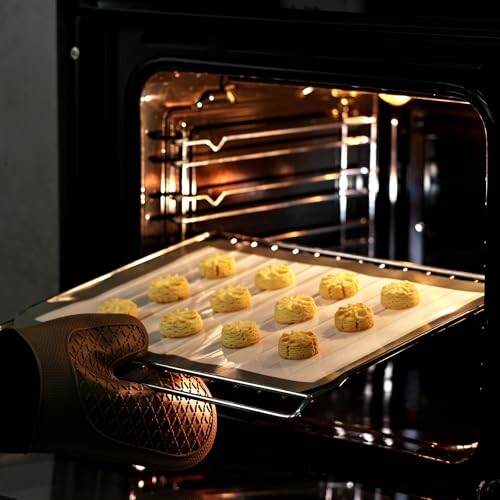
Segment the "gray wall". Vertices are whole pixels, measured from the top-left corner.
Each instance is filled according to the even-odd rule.
[[[58,221],[57,134],[56,43],[56,0],[0,0],[0,265],[0,323],[12,318],[24,308],[48,297],[58,292]]]

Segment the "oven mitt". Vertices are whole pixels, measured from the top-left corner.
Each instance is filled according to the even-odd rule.
[[[217,419],[215,408],[213,404],[153,390],[140,383],[123,380],[115,375],[118,369],[134,359],[138,359],[148,351],[148,334],[141,322],[132,316],[121,314],[99,314],[95,313],[69,316],[13,330],[27,342],[38,366],[40,389],[37,414],[28,451],[58,453],[124,463],[159,466],[169,470],[182,470],[193,466],[203,460],[212,447],[216,435]],[[210,396],[210,392],[200,378],[176,373],[159,373],[142,367],[141,381],[176,389]],[[23,429],[23,435],[29,434],[30,429]]]

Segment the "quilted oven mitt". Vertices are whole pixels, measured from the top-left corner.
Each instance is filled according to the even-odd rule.
[[[118,369],[133,359],[138,359],[148,351],[148,334],[140,320],[128,315],[116,314],[79,314],[12,330],[9,335],[19,335],[26,341],[38,365],[39,385],[38,407],[34,418],[30,443],[26,443],[28,449],[19,451],[59,453],[125,463],[159,466],[169,470],[180,470],[190,468],[203,460],[211,449],[216,436],[217,420],[215,406],[209,403],[152,390],[141,383],[122,380],[116,375]],[[140,381],[209,396],[209,390],[201,379],[177,373],[166,373],[159,376],[155,371],[141,369]]]

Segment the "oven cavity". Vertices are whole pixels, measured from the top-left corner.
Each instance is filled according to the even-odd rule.
[[[159,72],[147,81],[141,97],[142,184],[141,189],[141,228],[143,245],[153,247],[179,241],[204,231],[225,231],[276,240],[305,243],[323,241],[323,247],[373,255],[375,240],[375,204],[378,187],[376,158],[377,100],[375,95],[306,86],[264,83],[233,77],[195,73]]]

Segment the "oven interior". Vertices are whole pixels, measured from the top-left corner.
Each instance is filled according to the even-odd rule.
[[[359,256],[424,266],[452,277],[454,269],[482,281],[486,166],[486,135],[481,116],[469,102],[449,96],[399,95],[357,89],[342,89],[229,74],[160,70],[145,78],[140,95],[141,203],[141,251],[144,255],[210,230],[301,248],[325,250],[355,258]],[[483,311],[476,311],[412,346],[350,376],[339,389],[320,395],[302,411],[301,417],[287,421],[221,407],[221,416],[317,436],[331,441],[357,443],[378,449],[388,449],[442,463],[462,463],[473,455],[479,439],[479,395],[480,351],[474,339],[483,327]],[[207,380],[215,398],[233,399],[277,412],[291,412],[298,402],[260,389]]]
[[[459,100],[411,97],[271,81],[234,75],[170,71],[159,71],[146,78],[140,95],[141,201],[141,242],[143,254],[206,231],[223,231],[373,257],[406,260],[425,265],[482,273],[482,252],[486,165],[486,139],[481,117],[469,103]]]

